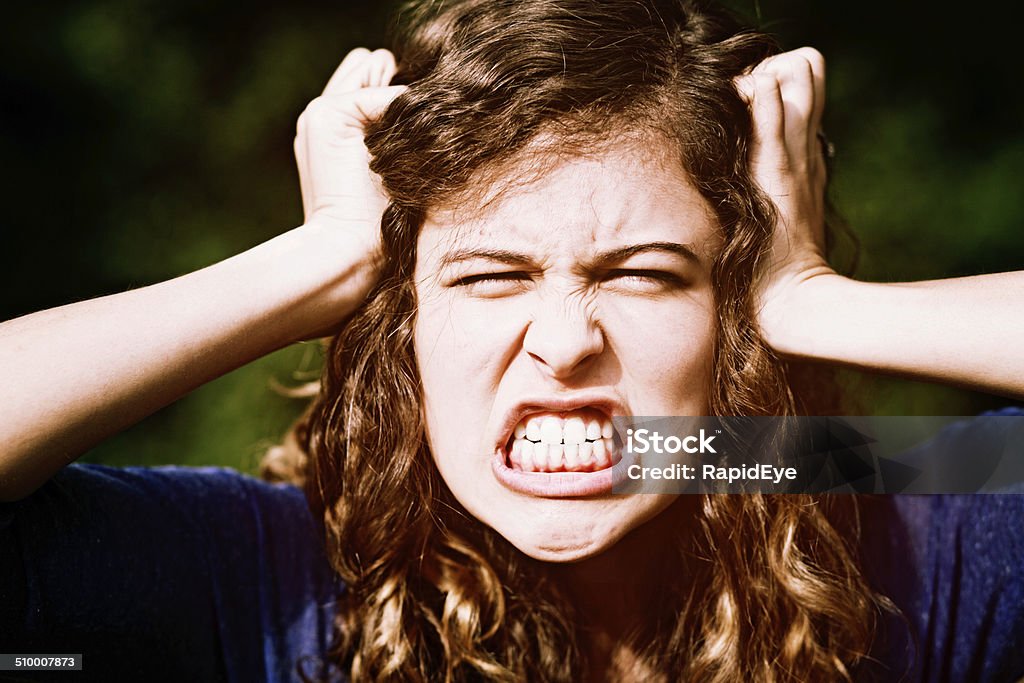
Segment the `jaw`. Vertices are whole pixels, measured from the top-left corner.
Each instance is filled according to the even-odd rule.
[[[470,511],[479,519],[490,526],[523,553],[537,560],[554,563],[569,563],[582,561],[612,551],[624,537],[665,510],[678,497],[670,495],[644,494],[632,496],[608,496],[580,499],[532,499],[510,506],[512,514],[496,514],[498,505],[491,505],[488,510]]]

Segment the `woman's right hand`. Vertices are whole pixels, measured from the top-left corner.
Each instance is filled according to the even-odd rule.
[[[369,170],[363,130],[404,88],[387,86],[396,68],[390,52],[359,49],[347,55],[320,97],[312,101],[300,118],[295,141],[306,223],[242,253],[169,281],[40,312],[0,324],[0,404],[6,409],[0,430],[0,502],[24,497],[82,452],[210,380],[292,342],[332,334],[363,301],[378,278],[381,251],[380,220],[387,201],[377,177]]]
[[[369,155],[364,142],[364,131],[407,86],[388,86],[397,67],[392,52],[381,49],[372,51],[358,47],[347,55],[330,79],[321,95],[310,102],[298,120],[294,148],[299,175],[306,226],[313,226],[332,235],[352,236],[376,268],[380,258],[380,221],[388,201],[377,175],[369,170]]]

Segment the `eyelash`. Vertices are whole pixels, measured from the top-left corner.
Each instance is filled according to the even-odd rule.
[[[524,279],[529,276],[523,272],[503,272],[501,273],[490,273],[465,276],[453,282],[453,286],[463,286],[484,281],[499,281]]]
[[[609,272],[619,277],[626,276],[652,280],[666,284],[682,284],[681,278],[673,274],[664,271],[637,269],[622,269]]]
[[[668,284],[680,284],[681,280],[678,276],[662,271],[638,269],[618,269],[607,272],[604,279],[612,279],[625,276],[651,280]],[[451,286],[466,286],[480,282],[497,281],[524,280],[530,277],[528,273],[521,271],[508,271],[510,272],[489,273],[465,276],[453,282]]]

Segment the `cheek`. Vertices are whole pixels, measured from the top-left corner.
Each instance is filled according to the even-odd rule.
[[[495,374],[501,371],[501,360],[507,357],[519,336],[519,318],[505,306],[476,302],[458,301],[453,298],[436,297],[419,305],[415,330],[415,351],[425,390],[439,389],[447,384],[446,378],[459,383],[461,390],[466,391],[487,383],[488,379],[496,382]]]
[[[516,328],[516,315],[491,309],[502,307],[478,302],[457,301],[454,297],[428,296],[420,300],[414,332],[414,346],[422,387],[422,400],[428,440],[436,457],[456,457],[456,453],[476,443],[479,429],[466,426],[485,424],[509,360],[513,356],[519,334]]]
[[[669,300],[643,299],[607,302],[602,308],[605,333],[619,360],[624,373],[634,387],[642,387],[651,395],[666,399],[681,392],[692,396],[696,391],[705,392],[710,375],[717,332],[717,317],[710,288],[703,288]]]
[[[630,383],[660,395],[666,386],[679,386],[690,393],[709,378],[717,325],[710,287],[701,287],[674,297],[658,298],[626,297],[600,293],[573,298],[573,303],[592,321],[600,326],[606,338],[606,358],[597,364],[616,362]],[[536,295],[528,295],[506,299],[472,300],[435,294],[422,299],[417,316],[415,346],[427,403],[473,399],[489,405],[507,369],[516,364],[516,357],[539,301]]]

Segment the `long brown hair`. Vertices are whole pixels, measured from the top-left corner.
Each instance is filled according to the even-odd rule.
[[[410,679],[580,680],[587,671],[585,635],[574,618],[573,605],[546,564],[528,558],[466,512],[445,487],[425,445],[413,336],[416,302],[412,279],[418,232],[428,208],[460,196],[486,173],[509,163],[541,134],[550,134],[566,149],[585,151],[623,134],[649,135],[675,145],[683,168],[716,213],[726,240],[711,275],[719,314],[710,407],[716,415],[786,415],[821,410],[761,338],[751,309],[752,280],[767,253],[775,211],[748,174],[751,116],[732,85],[732,79],[778,49],[769,36],[740,29],[722,10],[685,0],[447,0],[408,4],[399,15],[397,82],[411,85],[367,132],[367,144],[390,199],[381,224],[387,262],[378,285],[329,346],[320,393],[291,438],[301,458],[290,474],[282,472],[280,458],[268,458],[266,472],[304,483],[314,511],[323,515],[329,560],[347,586],[337,617],[338,647],[330,654],[355,680]],[[660,577],[661,606],[631,640],[646,669],[674,679],[791,681],[848,679],[870,645],[875,602],[854,561],[855,518],[823,509],[832,502],[804,496],[703,496],[696,506],[677,505],[665,513],[688,516],[674,527],[677,574]]]

